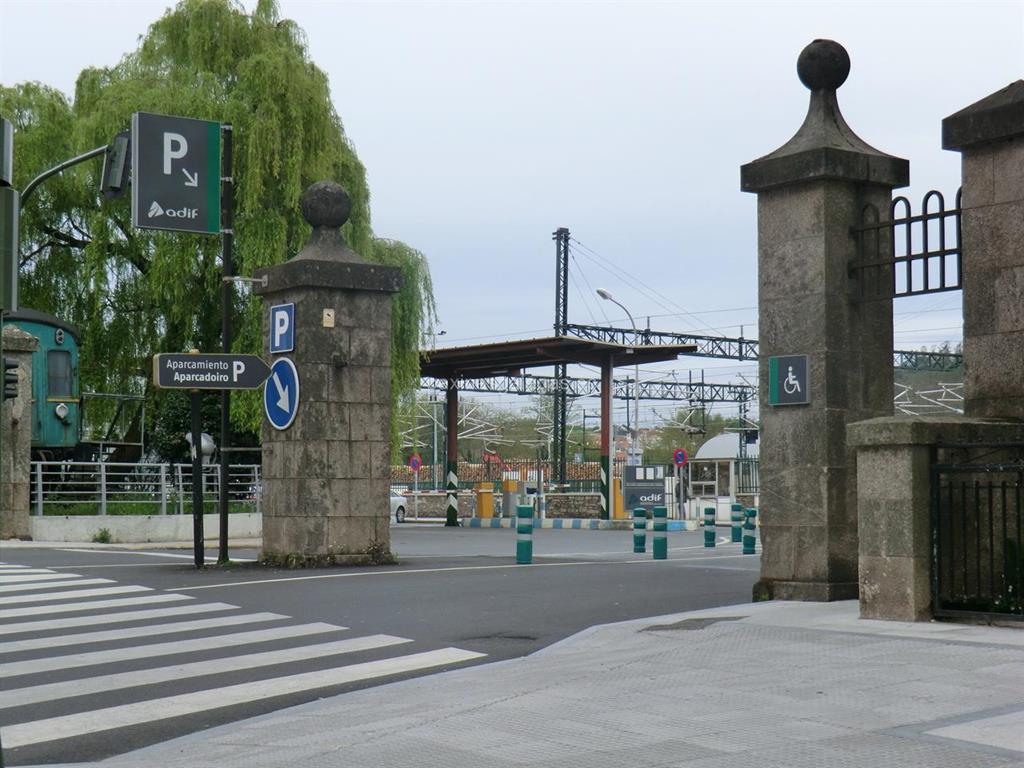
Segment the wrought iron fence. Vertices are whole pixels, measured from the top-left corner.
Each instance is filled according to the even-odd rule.
[[[31,509],[33,515],[181,514],[191,511],[193,481],[192,464],[88,462],[31,462]],[[231,511],[261,511],[262,483],[259,465],[230,465],[228,479],[229,507]],[[201,477],[204,499],[211,501],[220,498],[219,465],[207,465]]]
[[[901,196],[892,199],[888,220],[882,220],[877,209],[869,204],[862,212],[862,225],[850,229],[857,242],[858,258],[848,265],[848,273],[854,284],[853,299],[860,301],[868,301],[957,290],[962,287],[961,214],[961,190],[957,190],[954,208],[947,209],[944,197],[939,191],[931,190],[923,197],[920,215],[913,215],[909,199]]]
[[[1024,491],[1024,459],[1002,463],[937,464],[932,469],[933,594],[936,616],[982,616],[1024,620],[1024,529],[1022,525],[1022,495]]]

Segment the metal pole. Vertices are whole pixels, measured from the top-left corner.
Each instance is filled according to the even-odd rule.
[[[446,413],[447,435],[447,449],[446,454],[447,464],[446,485],[447,493],[446,526],[458,526],[458,452],[458,395],[457,380],[449,379],[447,383],[447,398]]]
[[[98,147],[83,154],[68,160],[40,174],[30,182],[22,192],[20,204],[22,208],[30,195],[39,184],[46,179],[70,167],[107,152],[109,146],[106,145]]]
[[[234,186],[232,174],[233,155],[232,126],[224,123],[221,128],[223,150],[222,157],[222,195],[221,199],[222,269],[224,278],[234,277],[233,256],[233,232]],[[230,390],[223,390],[221,394],[220,454],[219,533],[219,545],[218,564],[225,564],[229,562],[228,540],[229,536],[229,470],[231,437],[230,416]],[[232,281],[222,279],[222,351],[230,354],[232,345],[231,315],[233,307],[234,289]]]
[[[167,515],[167,472],[166,474],[167,464],[160,464],[160,515]]]
[[[602,364],[601,381],[601,430],[600,453],[600,469],[601,519],[610,519],[612,504],[611,496],[612,478],[612,464],[610,457],[612,420],[611,415],[613,379],[612,381],[613,360],[610,354]]]
[[[202,394],[198,391],[191,391],[190,396],[191,411],[192,457],[192,500],[194,551],[194,560],[196,568],[202,568],[204,564],[203,497],[202,478],[202,465],[201,436],[202,432],[201,413]]]

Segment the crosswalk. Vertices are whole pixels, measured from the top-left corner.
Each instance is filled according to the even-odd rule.
[[[232,720],[231,707],[248,717],[257,703],[273,709],[273,699],[288,696],[287,704],[324,693],[326,689],[445,667],[482,658],[484,654],[452,647],[412,651],[413,639],[383,634],[355,635],[346,627],[324,622],[300,622],[280,613],[247,611],[225,602],[198,602],[193,596],[21,565],[0,562],[0,728],[4,751],[51,746],[75,753],[74,743],[63,740],[120,735],[129,727],[155,725],[160,734],[188,732],[187,725],[161,730],[170,720],[212,712],[221,723]],[[108,746],[106,752],[114,755],[117,746]]]

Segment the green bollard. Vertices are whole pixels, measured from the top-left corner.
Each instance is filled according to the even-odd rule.
[[[657,506],[653,508],[653,543],[652,547],[653,559],[658,560],[667,560],[667,507]]]
[[[516,564],[532,564],[533,505],[517,505],[516,510],[517,525],[516,560]]]
[[[705,507],[704,512],[704,544],[705,548],[714,548],[716,544],[715,515],[715,507]]]
[[[745,519],[743,529],[742,554],[756,554],[756,520],[757,510],[753,508],[749,508],[745,510]]]
[[[731,506],[731,543],[740,543],[742,540],[742,534],[744,519],[744,514],[742,505],[734,502]]]
[[[633,509],[633,553],[645,553],[646,549],[646,532],[647,524],[646,509],[640,507]]]

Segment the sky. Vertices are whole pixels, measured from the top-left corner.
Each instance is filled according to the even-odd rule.
[[[571,237],[569,322],[629,326],[622,310],[596,297],[596,288],[609,290],[641,324],[662,330],[757,338],[756,196],[739,190],[739,166],[779,148],[802,123],[809,95],[795,74],[800,49],[816,38],[832,38],[847,47],[853,69],[838,98],[847,122],[869,145],[910,160],[911,186],[904,191],[917,210],[925,191],[938,188],[951,201],[959,183],[959,155],[941,150],[941,119],[1020,78],[1024,69],[1024,2],[691,3],[677,2],[346,2],[279,0],[281,16],[295,20],[307,35],[310,57],[330,78],[333,103],[369,175],[374,232],[421,249],[429,259],[440,316],[438,347],[550,335],[554,318],[555,228],[568,227]],[[113,66],[170,4],[167,0],[0,0],[0,83],[39,80],[72,95],[75,78],[85,66]],[[896,302],[895,347],[912,350],[962,338],[959,292]],[[643,370],[644,379],[701,372],[714,381],[756,380],[754,365],[691,358]],[[640,419],[650,424],[675,407],[646,405]]]

